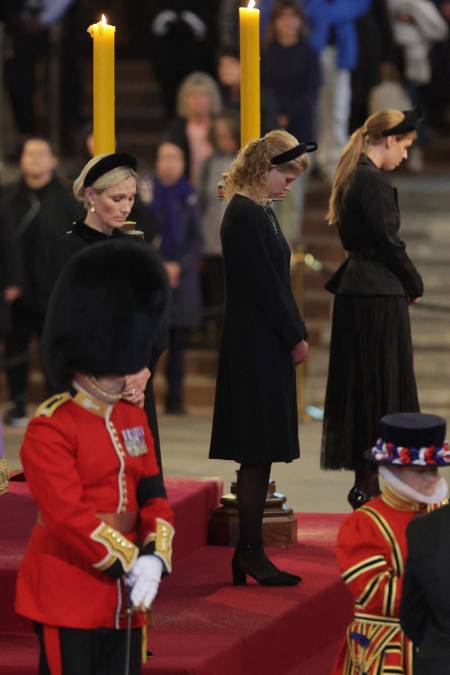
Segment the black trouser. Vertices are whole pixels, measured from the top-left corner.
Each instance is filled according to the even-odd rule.
[[[89,630],[66,628],[58,628],[61,660],[61,675],[122,675],[126,673],[126,630],[102,629]],[[131,630],[131,641],[129,675],[141,675],[141,654],[142,628],[136,628]],[[51,656],[47,659],[46,647],[44,637],[44,627],[40,624],[35,624],[35,630],[38,636],[40,645],[39,675],[51,675],[49,664],[52,660]]]
[[[11,327],[5,341],[5,354],[7,383],[10,391],[10,399],[20,405],[25,405],[27,398],[27,390],[29,366],[28,350],[32,336],[40,339],[42,332],[45,318],[43,314],[23,304],[18,300],[11,305]]]
[[[12,45],[11,56],[5,60],[5,81],[10,95],[12,108],[17,129],[22,134],[33,134],[37,132],[34,108],[34,97],[36,89],[36,71],[37,63],[46,52],[48,35],[47,31],[36,33],[27,32],[23,26],[19,25],[9,34]]]
[[[166,373],[168,388],[166,398],[166,407],[182,405],[183,399],[184,360],[185,352],[187,347],[190,330],[187,328],[169,327],[169,342],[166,369]]]

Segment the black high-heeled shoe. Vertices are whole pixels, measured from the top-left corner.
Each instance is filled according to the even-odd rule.
[[[358,509],[373,498],[364,491],[363,489],[356,485],[354,485],[349,492],[347,498],[348,501],[353,510]]]
[[[247,575],[255,579],[259,584],[267,586],[292,586],[297,584],[302,581],[301,577],[278,569],[265,555],[262,544],[256,545],[238,545],[233,556],[232,563],[233,585],[246,585]]]

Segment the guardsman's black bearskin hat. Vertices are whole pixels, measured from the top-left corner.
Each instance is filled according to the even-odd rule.
[[[93,244],[73,257],[64,268],[51,295],[43,334],[43,349],[46,371],[52,385],[58,390],[67,389],[71,383],[75,372],[96,376],[129,374],[137,372],[148,365],[152,345],[162,326],[166,312],[169,294],[167,277],[161,258],[143,242],[124,237],[116,240]]]

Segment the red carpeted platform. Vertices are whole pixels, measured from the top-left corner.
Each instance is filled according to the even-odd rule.
[[[176,514],[175,572],[163,583],[153,611],[153,625],[149,634],[149,647],[154,655],[144,669],[145,674],[163,675],[327,675],[338,645],[351,614],[351,602],[337,572],[334,554],[334,542],[342,516],[329,514],[307,514],[298,516],[300,544],[282,549],[271,549],[270,554],[277,565],[301,574],[304,582],[295,588],[263,588],[252,582],[245,587],[231,586],[230,564],[232,553],[230,549],[206,545],[208,516],[218,503],[222,485],[218,480],[167,479],[168,492]],[[35,518],[35,511],[25,483],[13,483],[8,494],[1,497],[0,534],[0,675],[36,675],[37,650],[30,623],[13,614],[14,580],[23,548]]]

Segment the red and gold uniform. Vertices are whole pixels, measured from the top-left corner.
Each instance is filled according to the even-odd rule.
[[[427,507],[398,495],[390,486],[386,486],[381,496],[372,500],[348,516],[340,530],[337,542],[337,557],[342,576],[355,600],[354,618],[347,630],[345,639],[332,671],[332,675],[378,675],[390,673],[413,675],[412,662],[413,652],[412,644],[405,636],[400,626],[399,615],[405,561],[407,552],[406,531],[408,524],[422,508],[429,509],[437,508],[440,504]]]
[[[84,629],[125,627],[124,612],[123,574],[129,571],[140,553],[153,553],[161,559],[167,572],[171,570],[173,527],[173,514],[167,499],[155,456],[153,438],[142,410],[122,400],[109,405],[78,388],[73,394],[65,393],[51,398],[41,405],[28,427],[21,450],[21,458],[30,490],[40,512],[18,573],[16,603],[17,612],[40,624]],[[145,614],[136,611],[133,615],[133,628],[145,625]]]

